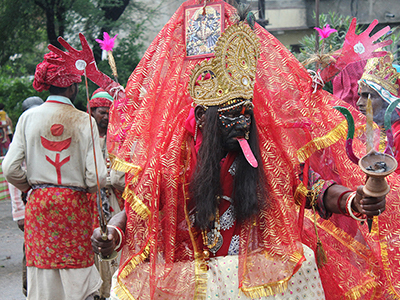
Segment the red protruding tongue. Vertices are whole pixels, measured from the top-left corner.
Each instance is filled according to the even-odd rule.
[[[246,159],[252,167],[256,168],[258,167],[258,163],[246,139],[242,138],[239,138],[237,139],[243,152]]]

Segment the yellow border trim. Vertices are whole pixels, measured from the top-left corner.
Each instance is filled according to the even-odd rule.
[[[270,296],[287,291],[288,285],[289,280],[293,277],[294,273],[286,278],[279,281],[273,282],[258,286],[248,288],[246,287],[241,287],[241,292],[248,297],[253,299],[262,297],[266,297]],[[304,256],[301,252],[296,252],[289,256],[289,260],[297,263],[298,264]]]
[[[345,137],[347,133],[347,122],[348,121],[344,120],[326,135],[322,137],[318,137],[309,142],[304,146],[297,150],[297,155],[300,162],[304,162],[315,152],[322,149],[330,146],[336,143],[340,139]]]
[[[323,220],[322,222],[316,222],[317,226],[327,232],[331,235],[339,242],[347,248],[365,259],[363,252],[368,250],[365,246],[355,240],[351,243],[348,242],[348,239],[352,239],[348,234],[341,229],[335,226],[327,220]],[[356,286],[345,293],[346,299],[350,299],[355,300],[360,299],[360,297],[372,289],[373,289],[379,285],[376,278],[369,269],[367,275],[371,277],[370,281],[362,285]],[[306,210],[305,215],[310,221],[314,222],[314,217]],[[317,214],[317,220],[320,221],[321,219]]]
[[[127,189],[126,187],[122,196],[130,205],[133,211],[137,213],[141,218],[145,220],[150,218],[151,214],[151,212],[149,208],[143,202],[134,192],[128,189],[128,186]]]
[[[112,163],[111,168],[117,171],[123,172],[126,173],[132,173],[136,176],[138,173],[142,171],[142,167],[139,166],[125,161],[116,157],[115,155],[111,154],[109,154],[110,159]]]

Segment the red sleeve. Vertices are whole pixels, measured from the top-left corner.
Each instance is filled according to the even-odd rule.
[[[392,127],[394,139],[394,145],[392,151],[393,149],[394,156],[396,159],[398,163],[398,166],[395,172],[400,174],[400,119],[392,124]]]

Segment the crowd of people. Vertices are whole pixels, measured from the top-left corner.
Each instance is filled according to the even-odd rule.
[[[48,90],[51,95],[44,101],[34,96],[24,101],[24,112],[17,122],[13,139],[1,165],[13,198],[13,216],[24,233],[24,260],[27,270],[24,288],[28,300],[81,299],[400,299],[400,212],[398,208],[400,179],[395,171],[386,178],[391,188],[389,194],[371,195],[364,190],[365,173],[347,157],[346,128],[344,118],[333,107],[344,106],[352,113],[356,127],[352,150],[359,157],[366,155],[365,116],[371,105],[378,133],[375,148],[383,152],[387,147],[398,161],[400,156],[400,111],[396,108],[390,118],[392,129],[384,131],[386,109],[400,97],[400,74],[393,65],[393,54],[377,49],[389,45],[387,41],[376,43],[362,35],[356,36],[351,26],[344,47],[325,72],[325,77],[335,77],[335,96],[323,90],[309,73],[277,39],[249,18],[242,18],[234,7],[225,2],[221,17],[226,27],[217,40],[211,57],[186,57],[184,12],[198,0],[187,0],[157,36],[130,77],[125,89],[97,69],[92,51],[81,34],[82,51],[74,50],[63,38],[58,40],[68,51],[49,46],[50,51],[37,66],[33,86],[38,91]],[[74,103],[83,74],[99,86],[90,99],[87,113],[76,109]],[[347,72],[348,57],[358,61],[364,70],[357,75]],[[374,35],[375,39],[387,32],[388,28]],[[353,91],[344,97],[347,86]],[[365,51],[357,51],[361,42]]]

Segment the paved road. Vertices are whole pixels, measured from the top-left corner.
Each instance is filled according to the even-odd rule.
[[[17,224],[12,220],[10,200],[2,200],[0,203],[0,279],[0,300],[23,300],[25,298],[22,292],[22,282],[21,278],[22,258],[23,232],[19,230]]]

